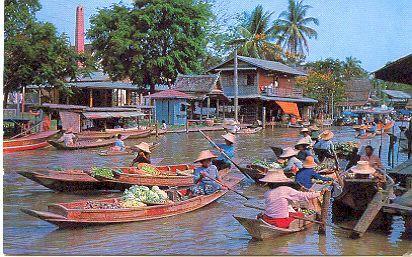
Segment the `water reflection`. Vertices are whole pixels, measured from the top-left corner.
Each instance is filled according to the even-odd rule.
[[[34,151],[9,154],[4,157],[4,250],[6,254],[86,254],[90,255],[153,254],[162,255],[185,254],[208,255],[253,255],[286,254],[290,255],[327,254],[348,255],[403,254],[411,250],[411,241],[402,237],[403,227],[403,219],[396,217],[389,235],[381,233],[368,233],[360,240],[347,239],[348,232],[327,227],[326,236],[318,235],[316,225],[306,231],[263,242],[251,240],[247,232],[231,215],[235,214],[253,217],[257,214],[256,210],[243,207],[244,199],[231,192],[216,202],[197,211],[178,216],[158,220],[69,230],[58,230],[52,225],[21,213],[19,208],[30,208],[44,210],[48,203],[65,202],[81,199],[101,197],[101,194],[87,195],[74,195],[54,192],[18,175],[16,172],[26,170],[41,170],[47,167],[76,168],[86,168],[93,165],[102,166],[128,165],[134,156],[120,156],[104,157],[97,155],[97,151],[57,151],[51,148]],[[259,134],[238,136],[237,156],[246,160],[261,159],[271,159],[273,154],[269,146],[285,147],[295,143],[298,133],[296,129],[268,129]],[[197,133],[168,135],[160,138],[162,145],[153,154],[154,158],[164,157],[163,163],[192,162],[200,150],[210,149],[210,145]],[[240,187],[245,193],[261,200],[266,189],[244,181]],[[339,128],[335,133],[337,141],[346,140],[355,134],[350,128]],[[369,140],[362,140],[363,144],[371,144],[379,149],[380,137]],[[383,136],[383,155],[386,159],[388,137]],[[207,133],[218,139],[222,132]],[[405,153],[399,156],[400,162],[406,159]],[[125,141],[129,146],[140,141]],[[109,193],[104,196],[114,196],[118,193]]]

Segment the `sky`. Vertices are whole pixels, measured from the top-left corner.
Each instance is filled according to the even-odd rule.
[[[320,22],[319,26],[314,28],[318,31],[318,38],[309,40],[310,51],[307,60],[311,61],[323,59],[330,57],[342,60],[346,57],[353,56],[362,61],[362,67],[371,72],[380,68],[389,62],[412,53],[412,0],[306,0],[305,3],[312,6],[308,14],[313,17],[318,18]],[[119,0],[93,0],[89,1],[45,0],[39,0],[43,7],[37,14],[37,18],[41,21],[47,21],[53,23],[60,33],[66,33],[74,45],[75,19],[76,5],[83,5],[85,10],[86,31],[89,27],[89,18],[97,13],[98,9],[108,7],[115,3],[119,3]],[[219,12],[234,18],[239,13],[252,10],[256,5],[261,4],[265,10],[273,12],[273,20],[287,7],[287,0],[223,0],[217,6]],[[123,0],[123,3],[130,4],[132,0]]]

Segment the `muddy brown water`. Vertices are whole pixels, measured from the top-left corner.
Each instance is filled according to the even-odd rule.
[[[229,193],[217,201],[199,210],[178,216],[151,221],[102,226],[68,230],[61,230],[50,224],[20,212],[19,208],[28,208],[45,210],[48,203],[65,202],[81,199],[102,197],[102,195],[74,195],[54,192],[19,175],[15,172],[29,170],[41,170],[47,168],[86,168],[93,165],[104,166],[129,165],[132,156],[120,156],[104,157],[97,155],[97,151],[88,150],[70,151],[57,151],[52,148],[4,155],[4,218],[3,228],[4,250],[5,254],[68,255],[285,255],[401,255],[412,252],[412,239],[405,236],[402,217],[394,217],[391,230],[386,232],[367,232],[363,238],[356,240],[348,239],[348,232],[328,227],[325,236],[318,235],[316,226],[306,231],[277,238],[276,240],[262,241],[253,241],[243,227],[235,221],[232,215],[254,216],[257,212],[242,205],[246,200],[235,194]],[[272,152],[269,146],[289,146],[297,140],[298,129],[270,129],[258,134],[238,136],[237,157],[247,160],[272,158]],[[152,157],[163,157],[162,164],[192,162],[200,150],[212,148],[198,133],[183,134],[169,134],[160,138],[162,146],[156,149]],[[237,188],[246,194],[261,199],[266,189],[245,181]],[[336,136],[335,141],[353,140],[354,132],[350,127],[332,128]],[[371,144],[378,149],[380,144],[380,136],[370,140],[362,140],[362,145]],[[383,158],[386,166],[388,136],[383,136]],[[222,132],[207,133],[218,139]],[[400,153],[399,162],[406,160],[406,154]],[[138,142],[126,141],[127,146]],[[114,196],[119,194],[111,193],[104,196]]]

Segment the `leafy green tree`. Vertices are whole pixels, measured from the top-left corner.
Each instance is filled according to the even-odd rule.
[[[81,62],[85,63],[84,67],[89,66],[89,63],[84,56],[78,55],[70,46],[66,35],[58,35],[54,26],[50,23],[41,23],[36,21],[35,17],[35,13],[40,7],[37,1],[32,1],[6,1],[5,12],[5,43],[4,47],[5,55],[4,86],[3,84],[4,102],[4,106],[6,106],[9,93],[19,91],[23,87],[29,85],[38,85],[47,84],[57,87],[63,87],[66,83],[68,79],[73,80],[81,73],[76,62]],[[82,72],[87,72],[87,69],[82,69]]]
[[[167,84],[171,83],[179,73],[190,73],[200,71],[202,67],[201,59],[205,56],[206,40],[206,28],[211,17],[210,4],[206,2],[191,0],[172,0],[168,1],[156,0],[136,0],[131,8],[121,4],[100,10],[91,20],[91,28],[88,32],[88,37],[92,40],[92,44],[97,56],[101,61],[103,69],[115,80],[129,78],[136,84],[145,87],[149,85],[152,92],[154,91],[154,85],[158,83]]]
[[[238,47],[238,54],[246,56],[270,60],[282,60],[282,48],[278,45],[274,43],[275,34],[272,26],[269,25],[271,15],[274,13],[265,12],[262,6],[258,5],[251,13],[244,13],[243,17],[240,24],[236,29],[235,39],[229,43]]]
[[[303,0],[298,1],[296,0],[289,0],[288,9],[280,14],[277,20],[275,20],[274,25],[276,31],[279,37],[278,43],[282,45],[284,50],[291,53],[296,54],[304,54],[305,52],[309,52],[309,48],[308,39],[317,38],[317,31],[308,25],[312,24],[319,25],[318,19],[311,17],[307,17],[307,13],[310,8],[313,8],[309,5],[305,5]]]

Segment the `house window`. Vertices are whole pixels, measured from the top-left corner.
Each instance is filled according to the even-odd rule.
[[[253,74],[247,74],[247,85],[254,85],[255,83],[255,75]]]

